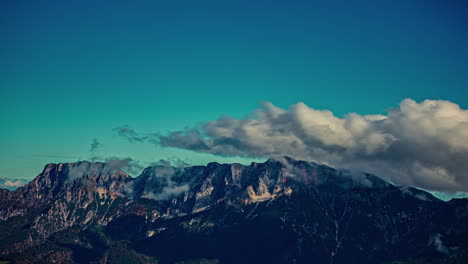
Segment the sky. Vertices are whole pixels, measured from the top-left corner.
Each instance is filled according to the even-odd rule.
[[[457,105],[463,122],[468,106],[468,5],[465,1],[397,0],[389,1],[132,1],[36,1],[6,0],[0,4],[0,99],[0,177],[31,179],[39,173],[46,163],[69,162],[94,158],[130,157],[144,165],[159,159],[178,159],[193,164],[205,164],[210,161],[245,163],[264,160],[269,153],[252,153],[245,150],[234,153],[203,151],[175,144],[160,144],[161,137],[168,138],[175,132],[199,131],[203,140],[207,130],[196,129],[223,116],[245,121],[267,102],[286,111],[301,101],[310,109],[331,111],[336,118],[345,120],[349,113],[364,115],[389,115],[389,109],[399,109],[408,97],[421,107],[424,100],[443,100]],[[355,166],[357,163],[331,161],[315,154],[306,158],[333,164]],[[461,143],[468,138],[465,126],[454,126]],[[128,140],[129,130],[146,139],[141,141]],[[463,159],[467,149],[461,149],[453,158]],[[428,186],[412,180],[407,182],[424,187]],[[457,180],[466,179],[464,175],[456,175]],[[451,169],[448,165],[439,165],[443,169]]]

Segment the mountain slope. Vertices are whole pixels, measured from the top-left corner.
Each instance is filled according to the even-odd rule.
[[[350,173],[310,162],[298,161],[285,156],[250,165],[210,163],[206,166],[179,168],[160,166],[148,167],[137,178],[132,178],[112,164],[83,162],[66,164],[50,164],[30,183],[14,191],[0,190],[0,253],[4,258],[15,261],[41,261],[55,263],[157,263],[174,263],[178,261],[197,263],[318,263],[383,263],[400,260],[466,259],[468,230],[468,203],[466,198],[444,202],[423,191],[408,187],[396,187],[373,175]]]

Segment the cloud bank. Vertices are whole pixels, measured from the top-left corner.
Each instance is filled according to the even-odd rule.
[[[394,184],[409,185],[427,189],[447,192],[468,191],[468,111],[449,101],[437,100],[426,100],[419,103],[409,99],[404,99],[397,108],[388,110],[386,115],[361,115],[353,113],[338,118],[329,110],[318,110],[301,103],[294,104],[287,110],[279,108],[270,103],[263,103],[260,108],[244,119],[238,119],[225,116],[213,121],[204,123],[198,127],[179,131],[174,131],[164,135],[152,134],[152,137],[143,137],[127,127],[128,134],[121,128],[118,133],[132,141],[139,139],[155,142],[162,146],[178,148],[224,156],[263,157],[285,155],[300,159],[311,160],[337,167],[355,169],[370,172],[391,180]]]

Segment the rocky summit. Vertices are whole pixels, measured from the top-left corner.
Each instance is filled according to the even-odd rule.
[[[424,191],[409,187],[395,186],[371,174],[338,170],[324,165],[282,157],[248,165],[210,163],[206,166],[174,167],[166,164],[145,168],[139,177],[134,178],[121,170],[119,164],[82,162],[62,164],[48,164],[34,180],[14,191],[0,188],[0,262],[11,263],[468,263],[468,199],[453,199],[445,203]]]

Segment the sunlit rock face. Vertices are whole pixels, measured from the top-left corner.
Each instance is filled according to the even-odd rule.
[[[152,166],[144,169],[140,176],[133,178],[120,170],[119,164],[85,162],[62,164],[50,164],[30,183],[13,191],[0,189],[0,255],[8,259],[19,262],[26,260],[31,262],[46,261],[58,263],[80,263],[101,262],[116,254],[122,258],[132,258],[136,263],[171,262],[195,259],[226,263],[347,263],[352,258],[358,263],[382,263],[390,261],[423,258],[430,259],[458,257],[466,257],[468,230],[468,201],[463,199],[442,202],[426,192],[414,188],[394,186],[373,175],[339,170],[324,165],[282,157],[274,157],[263,163],[253,163],[249,165],[210,163],[206,166],[198,166],[178,168],[167,165]],[[34,255],[28,252],[42,252]]]

